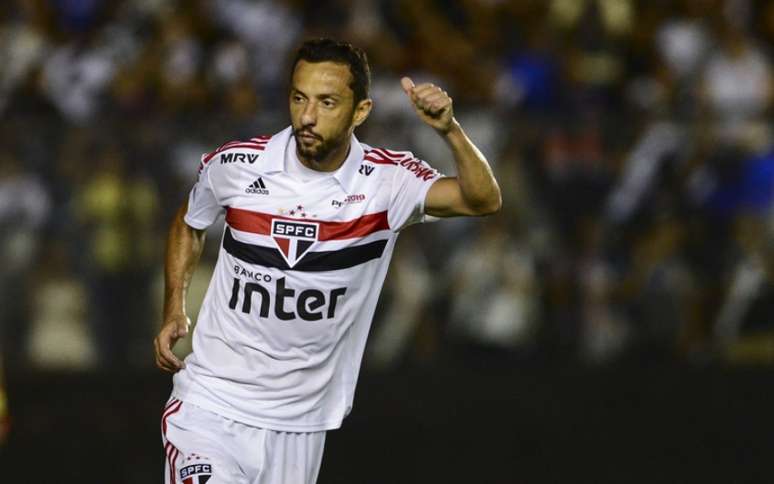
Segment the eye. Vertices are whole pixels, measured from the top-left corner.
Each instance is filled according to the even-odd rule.
[[[334,101],[330,99],[326,99],[322,101],[323,106],[324,106],[327,108],[331,108],[335,107],[336,104],[335,101]]]
[[[297,103],[301,103],[304,102],[304,97],[299,94],[294,94],[292,97],[293,102]]]

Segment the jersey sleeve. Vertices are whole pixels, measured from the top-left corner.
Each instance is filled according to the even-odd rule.
[[[388,212],[388,222],[391,229],[397,232],[412,224],[435,220],[434,217],[427,216],[424,212],[424,207],[426,195],[433,183],[442,177],[440,173],[425,162],[410,155],[394,168]]]
[[[184,217],[184,221],[190,226],[196,229],[201,230],[206,229],[215,222],[220,215],[224,212],[224,208],[220,202],[211,179],[211,174],[213,163],[207,163],[208,159],[208,155],[203,155],[199,170],[198,179],[191,190],[188,199],[188,209]]]

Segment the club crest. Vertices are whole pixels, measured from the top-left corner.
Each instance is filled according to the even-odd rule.
[[[292,267],[298,263],[318,239],[319,231],[319,224],[312,222],[278,219],[273,219],[271,229],[272,238],[279,249],[283,257],[289,266]]]
[[[180,471],[180,476],[183,484],[206,484],[212,477],[212,464],[193,464],[183,467]]]

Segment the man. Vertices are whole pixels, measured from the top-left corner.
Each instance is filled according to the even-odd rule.
[[[293,65],[289,100],[292,126],[272,136],[228,143],[202,158],[199,179],[173,221],[166,249],[164,324],[155,340],[156,362],[161,369],[175,373],[173,394],[161,418],[167,462],[166,483],[314,483],[319,472],[326,431],[337,428],[350,410],[368,331],[398,232],[410,224],[423,221],[425,216],[486,215],[500,210],[500,192],[489,165],[455,120],[449,95],[432,84],[415,85],[406,77],[400,81],[418,116],[448,143],[458,167],[458,178],[445,178],[410,153],[373,148],[358,141],[352,131],[367,119],[373,103],[368,97],[370,75],[365,53],[347,44],[324,39],[303,43]],[[170,350],[177,340],[188,332],[190,322],[184,308],[186,288],[204,245],[204,231],[223,212],[227,220],[221,250],[193,337],[193,353],[181,363]]]

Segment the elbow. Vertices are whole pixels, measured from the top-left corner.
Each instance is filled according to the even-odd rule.
[[[496,214],[501,211],[502,207],[502,199],[498,196],[495,201],[485,206],[482,211],[479,215],[483,216],[487,216]]]
[[[484,212],[480,215],[493,215],[502,210],[503,206],[503,195],[496,181],[494,184],[494,190],[492,190],[492,195],[484,206]]]
[[[493,215],[499,212],[502,208],[502,198],[498,190],[496,195],[489,200],[476,204],[472,211],[474,216],[486,216]]]
[[[497,213],[501,211],[503,205],[502,198],[502,197],[499,191],[498,192],[495,202],[492,206],[491,208],[491,212],[488,213],[488,215],[492,215]]]

